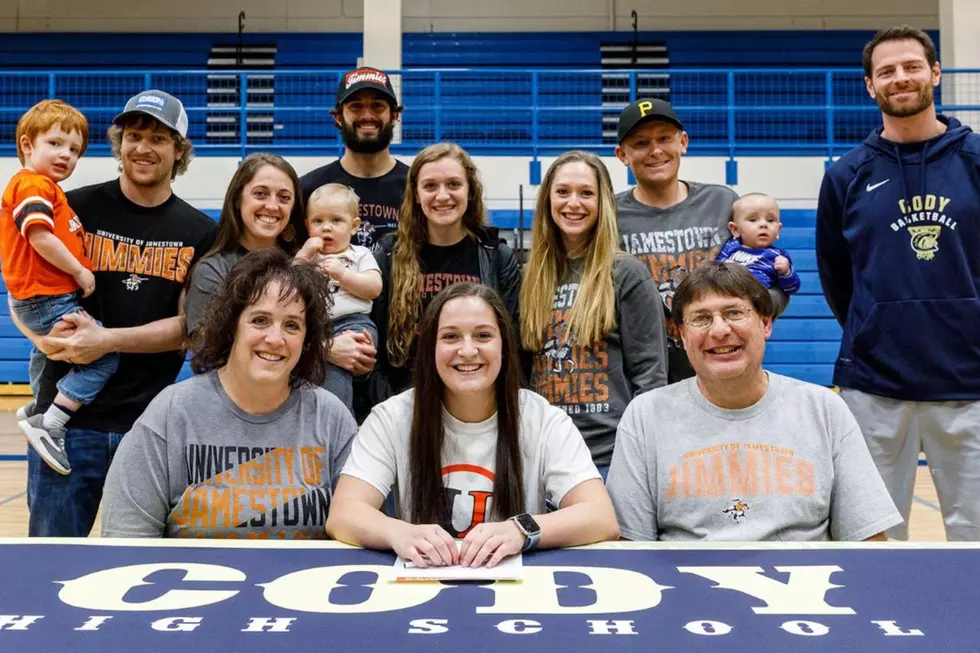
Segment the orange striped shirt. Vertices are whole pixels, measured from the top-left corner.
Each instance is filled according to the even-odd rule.
[[[80,221],[68,204],[65,194],[57,183],[38,173],[23,168],[12,177],[3,194],[0,204],[0,262],[4,282],[10,295],[17,299],[65,294],[77,291],[79,287],[72,277],[45,260],[31,245],[27,238],[29,228],[43,228],[53,232],[85,267],[92,269],[84,250],[84,231]]]

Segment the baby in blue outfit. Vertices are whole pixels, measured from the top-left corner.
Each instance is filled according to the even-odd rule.
[[[728,261],[746,266],[752,274],[770,290],[773,300],[776,316],[780,315],[788,305],[789,297],[800,289],[800,279],[788,254],[782,249],[774,246],[781,229],[779,205],[774,198],[762,193],[749,193],[740,197],[732,206],[732,215],[729,227],[733,237],[727,241],[717,256],[719,262]]]

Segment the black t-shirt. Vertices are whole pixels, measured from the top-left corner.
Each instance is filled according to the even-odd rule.
[[[82,302],[85,309],[108,328],[135,327],[178,315],[179,297],[192,266],[214,244],[216,225],[210,218],[174,195],[161,205],[147,208],[133,203],[124,196],[117,180],[75,190],[67,194],[69,204],[82,221],[86,232],[86,253],[92,262],[96,283],[96,291]],[[165,387],[174,382],[184,360],[184,352],[175,351],[151,354],[121,353],[118,369],[92,403],[79,409],[70,422],[70,427],[126,433],[153,398]],[[49,361],[45,367],[39,399],[42,409],[51,403],[56,392],[54,382],[67,372],[69,365]]]
[[[327,183],[339,183],[351,187],[360,199],[360,228],[351,243],[376,250],[381,238],[397,229],[399,211],[402,203],[409,170],[409,166],[397,160],[393,169],[381,177],[367,178],[355,177],[347,172],[338,160],[332,163],[314,170],[301,177],[301,181],[304,203],[306,203],[314,190]]]
[[[454,245],[444,246],[434,245],[427,243],[423,245],[421,252],[421,266],[423,273],[423,289],[422,298],[424,311],[438,292],[456,283],[464,282],[481,283],[478,244],[473,238],[465,237]]]
[[[423,290],[422,295],[423,313],[438,292],[456,283],[465,282],[481,283],[478,244],[473,238],[466,237],[457,244],[446,246],[431,245],[427,243],[423,245],[420,258],[423,275]],[[389,376],[389,381],[396,392],[400,392],[411,386],[415,356],[413,343],[412,352],[405,367],[392,367]]]

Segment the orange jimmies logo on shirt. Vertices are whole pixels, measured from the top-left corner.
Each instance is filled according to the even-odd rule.
[[[679,461],[670,465],[668,486],[665,495],[666,501],[674,501],[707,498],[736,497],[731,503],[747,506],[746,497],[771,495],[786,496],[813,496],[816,491],[815,468],[813,463],[797,456],[793,449],[764,444],[734,442],[683,452]]]

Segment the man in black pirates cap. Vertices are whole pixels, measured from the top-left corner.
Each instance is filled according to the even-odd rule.
[[[636,179],[636,186],[617,195],[617,218],[624,249],[648,265],[660,292],[668,319],[668,382],[675,382],[694,375],[676,328],[669,318],[674,293],[681,280],[696,267],[715,258],[729,236],[728,225],[732,206],[738,195],[726,186],[679,179],[681,161],[688,149],[689,137],[678,115],[669,103],[659,98],[642,98],[628,105],[619,118],[617,158],[632,171]]]

